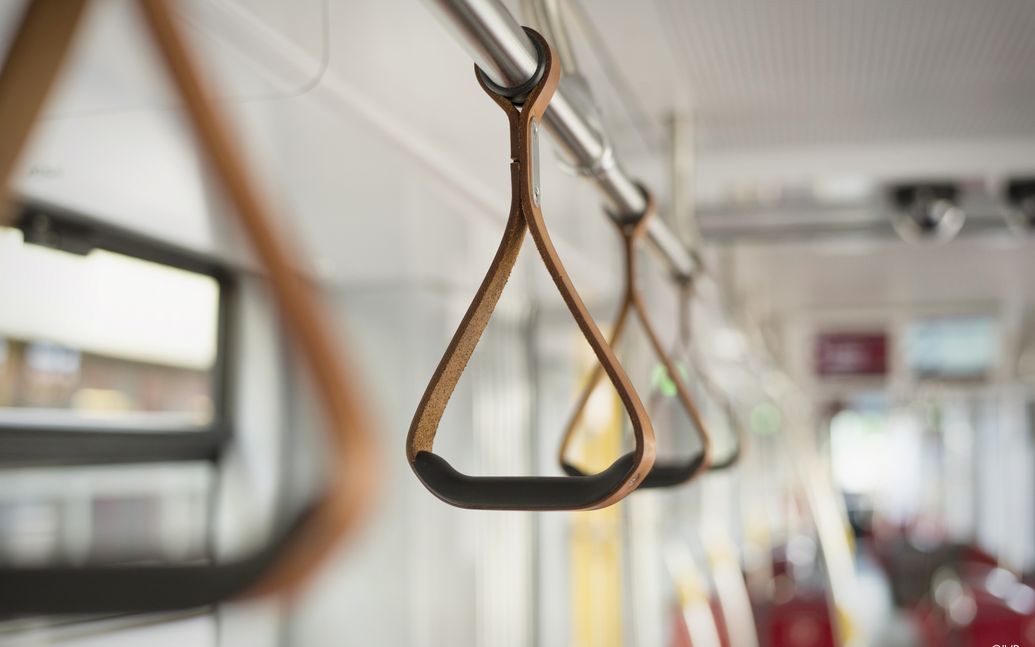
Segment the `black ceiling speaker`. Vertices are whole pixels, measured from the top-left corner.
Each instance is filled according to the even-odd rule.
[[[1035,232],[1035,177],[1010,178],[1005,187],[1004,194],[1004,200],[1006,204],[1005,217],[1009,228],[1016,233],[1024,235],[1029,235]]]
[[[946,242],[954,238],[962,228],[966,217],[965,213],[959,205],[959,188],[955,183],[943,182],[941,183],[923,183],[903,184],[890,187],[889,196],[892,208],[891,221],[897,233],[905,240],[912,243],[931,242]]]

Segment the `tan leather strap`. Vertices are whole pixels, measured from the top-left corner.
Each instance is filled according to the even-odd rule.
[[[654,459],[654,438],[652,426],[641,401],[625,372],[576,291],[551,240],[533,188],[533,126],[540,122],[559,81],[559,68],[554,65],[551,48],[537,32],[526,30],[540,49],[542,66],[546,66],[541,80],[531,91],[520,109],[508,98],[494,92],[479,78],[484,90],[505,112],[510,123],[512,198],[509,216],[495,257],[431,379],[414,415],[407,440],[407,457],[418,476],[431,491],[453,505],[475,508],[536,509],[582,509],[599,508],[615,503],[633,491],[650,469]],[[553,484],[557,489],[554,501],[544,488],[544,500],[530,500],[531,492],[548,481],[542,478],[520,477],[511,481],[513,488],[490,500],[484,497],[466,501],[463,495],[448,497],[420,468],[422,454],[430,454],[443,412],[492,314],[519,254],[526,231],[530,232],[540,256],[570,312],[616,390],[631,418],[635,439],[635,448],[630,469],[606,491],[579,501],[561,495],[563,489],[574,485],[577,479],[561,477]],[[481,476],[468,490],[496,488],[500,483]]]
[[[702,367],[693,349],[691,311],[694,293],[693,278],[679,282],[679,300],[677,312],[677,326],[678,330],[677,349],[673,354],[683,356],[689,367],[698,378],[707,394],[721,406],[733,437],[733,449],[726,457],[710,462],[709,471],[720,471],[733,467],[739,462],[746,445],[746,433],[742,422],[736,412],[732,399],[725,394]]]
[[[307,282],[296,274],[300,265],[283,233],[275,231],[273,214],[252,180],[230,134],[227,123],[199,78],[198,69],[164,0],[140,0],[146,21],[173,81],[183,97],[198,139],[234,207],[232,214],[251,243],[270,280],[274,299],[287,331],[303,359],[327,422],[328,452],[332,458],[331,481],[303,526],[296,530],[268,569],[248,593],[290,592],[315,571],[346,534],[354,530],[371,501],[375,479],[375,445],[371,430],[371,421],[355,375],[346,369],[346,359],[331,333],[324,311]],[[76,0],[34,0],[29,6],[0,75],[0,123],[4,126],[0,149],[0,179],[5,190],[72,38],[84,3]],[[131,582],[133,567],[126,567],[111,579]]]
[[[256,593],[294,587],[310,575],[346,534],[353,529],[371,503],[376,475],[376,459],[371,417],[356,374],[346,368],[350,363],[330,329],[327,316],[308,283],[299,276],[300,256],[293,253],[284,232],[274,230],[275,218],[249,174],[225,120],[197,73],[198,68],[170,14],[166,0],[144,0],[143,5],[147,22],[175,83],[186,103],[197,136],[234,207],[233,212],[266,271],[280,315],[304,362],[325,417],[332,466],[328,471],[331,481],[322,494],[316,516],[303,528],[272,570],[257,587]]]
[[[615,318],[609,343],[612,347],[618,343],[625,331],[630,313],[635,313],[641,324],[650,344],[675,386],[680,403],[690,418],[702,447],[699,459],[692,458],[680,467],[659,461],[655,463],[654,469],[659,478],[648,477],[640,487],[664,487],[686,482],[704,470],[710,462],[711,440],[707,427],[692,396],[674,362],[664,347],[653,323],[645,302],[637,286],[637,272],[636,253],[655,211],[653,196],[641,186],[646,198],[647,205],[643,214],[631,222],[618,222],[617,226],[622,236],[624,255],[624,288],[622,300]],[[559,453],[559,462],[567,473],[581,473],[568,459],[568,454],[588,402],[599,382],[601,373],[598,367],[586,383],[565,431]],[[662,471],[668,475],[664,478],[660,478]]]
[[[38,0],[29,3],[0,71],[0,168],[0,225],[7,225],[10,221],[8,189],[14,170],[29,139],[31,131],[71,45],[73,36],[87,0]]]

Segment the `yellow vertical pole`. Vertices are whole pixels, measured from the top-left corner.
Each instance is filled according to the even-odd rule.
[[[604,509],[573,513],[569,544],[570,562],[570,588],[572,617],[572,638],[574,647],[621,647],[623,639],[622,604],[622,543],[621,503]],[[602,383],[594,392],[584,417],[587,428],[578,430],[578,445],[572,447],[573,454],[580,458],[579,463],[593,472],[605,469],[622,453],[622,411],[619,400],[608,384]]]

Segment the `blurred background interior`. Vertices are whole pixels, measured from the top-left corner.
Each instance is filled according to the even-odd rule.
[[[1035,645],[1035,281],[1035,2],[938,0],[848,2],[740,0],[182,0],[171,7],[285,232],[301,251],[298,269],[328,308],[376,419],[378,486],[373,510],[294,597],[243,599],[163,613],[0,613],[0,645],[389,646],[917,647]],[[93,0],[11,182],[11,221],[0,229],[0,573],[15,568],[206,564],[248,554],[327,481],[320,413],[256,259],[235,223],[133,0]],[[474,80],[472,60],[498,80],[514,83],[521,62],[499,63],[519,23],[546,33],[562,67],[561,93],[598,148],[576,160],[548,116],[540,157],[543,214],[574,282],[604,331],[609,328],[623,288],[622,247],[608,216],[620,204],[599,190],[611,160],[653,193],[673,253],[647,247],[638,255],[639,283],[666,346],[672,345],[712,432],[714,457],[729,456],[741,433],[739,462],[681,486],[637,492],[612,507],[590,512],[473,511],[450,507],[423,488],[404,458],[405,433],[425,387],[495,252],[510,203],[507,121]],[[595,360],[529,242],[441,423],[436,451],[465,473],[559,475],[557,443]],[[674,385],[635,322],[616,351],[655,421],[660,455],[686,450]],[[626,417],[607,381],[593,394],[573,453],[598,470],[631,445]],[[0,2],[0,61],[13,40],[28,1]],[[679,272],[694,276],[690,308],[680,301]],[[691,317],[689,349],[678,345],[680,315]]]

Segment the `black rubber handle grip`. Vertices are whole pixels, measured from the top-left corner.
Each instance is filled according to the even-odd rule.
[[[738,464],[741,453],[740,443],[738,442],[732,451],[724,458],[720,460],[712,462],[709,466],[709,471],[721,471],[729,469]]]
[[[459,472],[440,456],[423,451],[417,453],[412,465],[417,476],[430,491],[445,502],[458,507],[472,509],[521,510],[562,510],[591,508],[594,502],[603,500],[625,483],[630,472],[635,469],[636,461],[635,453],[631,452],[620,457],[605,470],[596,474],[588,475],[581,472],[574,477],[473,477]]]
[[[0,570],[0,614],[56,614],[141,613],[178,610],[215,604],[245,592],[259,582],[301,528],[315,516],[315,507],[309,505],[262,548],[247,556],[220,564],[155,565],[147,566],[104,565],[100,566],[6,567]]]
[[[4,583],[0,590],[0,608],[4,614],[75,614],[138,613],[168,611],[211,605],[242,593],[263,574],[271,562],[263,556],[226,565],[150,566],[109,566],[54,568],[11,568],[0,571]]]

